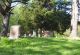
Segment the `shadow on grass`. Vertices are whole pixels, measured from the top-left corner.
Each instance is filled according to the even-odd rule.
[[[80,55],[80,43],[79,45],[80,41],[73,41],[69,42],[69,41],[65,39],[61,39],[47,38],[22,38],[17,40],[12,41],[8,40],[4,39],[6,40],[1,39],[3,40],[0,40],[0,55]]]

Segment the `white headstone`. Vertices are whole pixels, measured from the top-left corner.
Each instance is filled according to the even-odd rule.
[[[18,39],[20,35],[20,25],[13,25],[12,27],[11,25],[10,32],[9,39]]]
[[[33,37],[37,36],[36,35],[36,32],[34,30],[32,36]]]

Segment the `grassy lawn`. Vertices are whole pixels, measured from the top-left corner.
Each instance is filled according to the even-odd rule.
[[[80,41],[78,40],[76,41],[75,39],[75,41],[63,39],[57,38],[21,38],[17,40],[12,41],[7,39],[8,38],[1,38],[0,41],[0,55],[80,55]]]

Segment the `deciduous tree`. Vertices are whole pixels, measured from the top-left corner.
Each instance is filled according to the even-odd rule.
[[[11,13],[11,9],[14,7],[11,7],[11,4],[15,2],[21,2],[26,4],[26,1],[28,0],[0,0],[0,12],[3,17],[3,29],[1,33],[2,35],[7,36],[9,24],[9,18]],[[24,1],[25,1],[25,2],[24,3]]]
[[[73,0],[72,3],[72,13],[71,26],[71,32],[70,37],[74,39],[77,38],[77,29],[78,17],[78,11],[77,0]]]

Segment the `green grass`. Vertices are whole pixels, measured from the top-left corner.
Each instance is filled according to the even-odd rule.
[[[21,38],[17,40],[9,40],[6,38],[1,38],[0,41],[0,55],[80,55],[80,41],[78,40],[72,41],[74,40],[70,40],[59,38]]]

